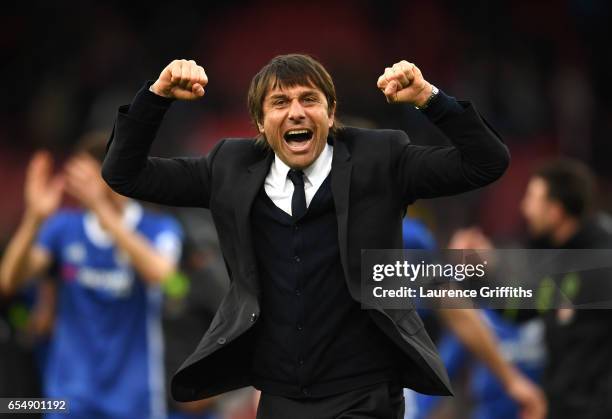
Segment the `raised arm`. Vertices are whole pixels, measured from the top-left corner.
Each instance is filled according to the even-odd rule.
[[[391,140],[392,156],[396,156],[393,169],[406,204],[420,198],[430,198],[461,193],[484,186],[498,179],[505,171],[508,166],[510,157],[507,147],[469,102],[459,102],[439,91],[424,79],[419,69],[413,64],[403,61],[385,70],[384,74],[378,79],[378,86],[390,103],[408,103],[417,107],[434,123],[451,142],[452,146],[437,146],[433,147],[412,145],[404,133],[400,132]]]
[[[216,148],[207,158],[160,158],[147,156],[154,140],[165,113],[174,100],[194,100],[204,96],[204,88],[208,80],[203,68],[199,66],[193,61],[175,60],[164,69],[155,83],[146,86],[138,92],[131,105],[120,107],[108,147],[102,170],[103,179],[118,193],[134,198],[166,205],[208,207],[210,190],[210,169]]]
[[[177,272],[176,259],[170,254],[165,254],[158,249],[141,233],[126,227],[122,221],[122,211],[110,200],[108,188],[99,176],[100,168],[98,162],[86,155],[76,155],[66,164],[66,191],[84,206],[95,214],[104,230],[108,232],[113,239],[117,247],[128,256],[131,264],[144,280],[150,284],[158,284],[168,279]]]
[[[26,176],[24,189],[25,207],[23,217],[16,231],[9,242],[0,263],[0,290],[7,294],[13,293],[26,279],[39,276],[45,272],[52,264],[52,257],[50,253],[34,244],[37,235],[41,226],[57,209],[60,203],[64,184],[63,178],[57,176],[51,179],[52,161],[49,152],[37,152],[29,164]]]

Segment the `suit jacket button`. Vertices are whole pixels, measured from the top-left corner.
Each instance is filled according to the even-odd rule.
[[[252,313],[251,316],[250,320],[251,322],[255,322],[257,319],[257,315],[256,313]]]
[[[226,338],[222,337],[220,337],[219,339],[218,337],[217,343],[221,345],[225,344],[226,342]]]

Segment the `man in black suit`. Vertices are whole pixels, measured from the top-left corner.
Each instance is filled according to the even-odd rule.
[[[501,176],[510,162],[507,148],[469,102],[458,102],[428,83],[415,65],[403,60],[386,69],[377,82],[388,101],[415,105],[450,139],[452,146],[428,147],[412,145],[404,132],[341,127],[335,122],[336,98],[333,81],[322,65],[308,56],[293,54],[273,58],[252,80],[248,98],[250,114],[260,133],[257,139],[227,139],[219,142],[207,157],[163,159],[147,155],[166,110],[175,99],[192,100],[203,96],[208,79],[203,69],[193,61],[177,60],[168,65],[153,84],[149,84],[137,94],[131,105],[120,108],[103,169],[103,177],[114,190],[127,196],[166,205],[203,207],[211,209],[232,285],[198,347],[173,377],[172,392],[175,399],[188,402],[252,384],[262,391],[258,418],[403,418],[403,386],[428,394],[452,395],[446,371],[415,310],[360,309],[360,249],[402,248],[402,219],[406,206],[417,199],[456,194],[487,185]]]

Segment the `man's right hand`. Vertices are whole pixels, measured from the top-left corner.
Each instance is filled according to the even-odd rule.
[[[161,72],[159,77],[156,81],[150,88],[153,93],[167,98],[183,100],[194,100],[203,96],[205,92],[204,88],[209,81],[203,67],[197,65],[195,61],[191,60],[174,60]]]
[[[38,151],[33,157],[30,162],[27,171],[25,183],[25,202],[27,214],[34,217],[38,221],[44,220],[56,211],[60,204],[64,187],[64,178],[58,175],[52,177],[53,161],[49,152],[45,151]]]

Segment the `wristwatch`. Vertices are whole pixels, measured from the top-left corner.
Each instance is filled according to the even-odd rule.
[[[416,106],[415,104],[415,108],[418,110],[422,110],[427,109],[434,97],[439,93],[439,89],[436,86],[432,85],[432,90],[430,95],[426,101],[422,106]]]

